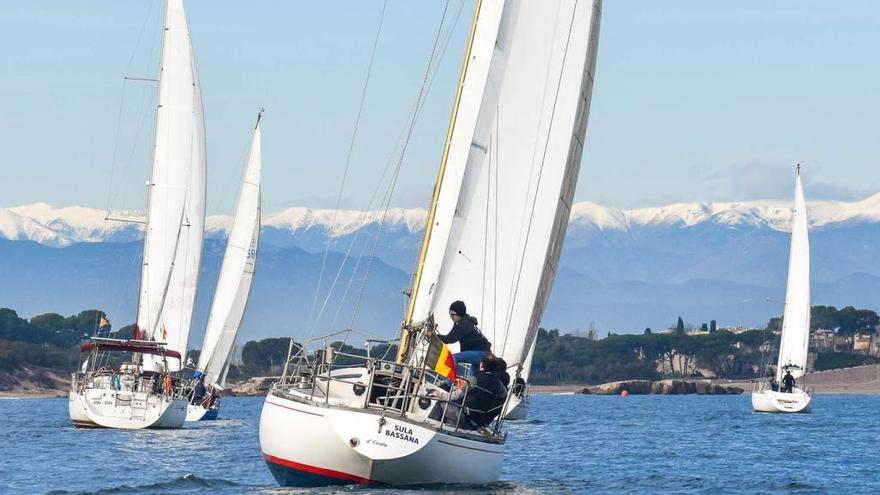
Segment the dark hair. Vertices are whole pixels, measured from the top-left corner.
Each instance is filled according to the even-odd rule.
[[[489,352],[482,357],[481,362],[481,366],[484,371],[491,372],[495,372],[497,369],[498,358],[493,354]]]

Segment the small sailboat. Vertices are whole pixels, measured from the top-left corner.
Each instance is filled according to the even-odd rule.
[[[187,398],[184,382],[179,375],[188,340],[197,288],[205,219],[206,160],[204,124],[199,82],[182,0],[166,0],[153,157],[151,166],[137,317],[133,340],[93,338],[81,348],[87,355],[79,372],[73,374],[69,400],[69,412],[72,422],[79,427],[102,427],[128,429],[182,427],[186,416]]]
[[[799,379],[805,375],[807,362],[811,314],[810,291],[810,255],[808,233],[808,220],[803,188],[800,173],[800,165],[797,165],[788,276],[780,346],[775,379],[758,382],[752,394],[752,404],[755,411],[762,412],[794,413],[808,411],[812,400],[812,391],[801,384],[788,390],[779,386],[786,381],[786,374],[790,373],[792,379]]]
[[[331,346],[312,352],[307,345],[293,345],[281,379],[274,383],[264,403],[260,420],[260,445],[265,460],[278,483],[286,487],[377,482],[387,484],[465,483],[491,483],[499,479],[507,440],[500,418],[479,425],[458,413],[450,422],[457,404],[442,392],[444,370],[451,369],[433,338],[435,315],[445,315],[452,300],[465,300],[499,356],[511,356],[510,368],[524,368],[554,279],[581,161],[597,53],[601,1],[549,0],[485,0],[477,1],[461,75],[409,300],[396,359],[365,358],[344,353]],[[360,359],[359,365],[336,365],[339,356],[349,362]],[[498,417],[504,405],[493,411],[476,411]]]
[[[193,393],[188,408],[186,421],[194,421],[216,419],[220,406],[219,397],[224,387],[230,359],[237,333],[245,312],[252,285],[260,234],[261,162],[261,111],[257,118],[247,165],[242,180],[236,211],[230,231],[197,367],[193,375],[194,381]]]

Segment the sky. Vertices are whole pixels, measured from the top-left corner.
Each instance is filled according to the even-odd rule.
[[[880,3],[869,1],[701,1],[605,0],[596,77],[583,162],[575,199],[626,208],[660,205],[679,201],[732,201],[791,198],[793,164],[802,161],[808,199],[856,200],[880,191],[880,63]],[[266,108],[263,132],[264,211],[271,212],[292,206],[331,207],[335,206],[379,22],[378,43],[341,203],[344,208],[366,208],[408,124],[439,28],[438,53],[426,101],[406,150],[393,204],[404,207],[425,206],[430,199],[473,6],[472,0],[378,0],[272,1],[192,0],[185,3],[202,85],[208,141],[208,213],[231,213],[257,109]],[[0,13],[0,208],[41,201],[54,205],[143,210],[155,100],[155,83],[123,80],[127,77],[157,77],[162,2],[156,0],[3,0]]]

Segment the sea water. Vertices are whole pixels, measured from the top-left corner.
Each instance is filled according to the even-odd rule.
[[[483,486],[448,486],[407,489],[367,487],[335,487],[317,491],[321,493],[520,493],[880,493],[880,396],[816,396],[812,413],[793,415],[758,414],[752,411],[748,394],[740,396],[633,396],[533,395],[529,421],[508,424],[509,439],[501,482]],[[229,398],[223,400],[220,420],[186,425],[185,429],[160,431],[77,430],[68,422],[66,398],[46,399],[0,400],[0,494],[157,494],[312,493],[316,491],[278,488],[260,455],[257,428],[263,398]]]

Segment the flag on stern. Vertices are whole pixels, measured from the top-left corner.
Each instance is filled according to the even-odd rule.
[[[451,380],[455,380],[456,376],[456,364],[453,356],[448,347],[434,334],[431,338],[429,349],[426,354],[425,362],[428,367],[437,373]]]

